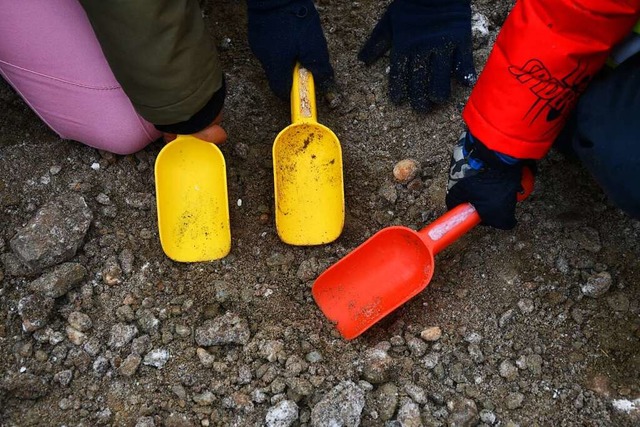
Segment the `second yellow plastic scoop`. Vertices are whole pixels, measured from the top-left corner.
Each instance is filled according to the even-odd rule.
[[[291,97],[291,110],[292,124],[280,132],[273,145],[273,155],[275,198],[275,215],[277,232],[283,242],[293,245],[317,245],[331,242],[338,238],[343,229],[345,212],[343,182],[342,153],[339,140],[331,130],[317,122],[314,84],[312,74],[297,64],[294,70]]]
[[[167,256],[176,261],[186,262],[207,261],[223,258],[230,252],[231,240],[225,161],[221,152],[216,145],[191,136],[181,135],[162,149],[156,160],[155,168],[156,192],[159,234],[162,247]]]

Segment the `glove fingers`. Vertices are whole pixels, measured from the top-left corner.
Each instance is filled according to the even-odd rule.
[[[412,108],[418,112],[425,113],[429,111],[433,105],[430,99],[429,85],[430,59],[428,54],[420,54],[413,57],[409,66],[410,72],[409,97]]]
[[[374,28],[371,34],[358,54],[358,59],[362,61],[367,65],[371,65],[375,61],[391,48],[392,40],[392,30],[390,17],[388,12],[386,12]]]
[[[275,95],[284,100],[289,100],[292,83],[292,74],[295,63],[295,59],[291,57],[288,59],[281,57],[265,61],[261,60],[261,61],[271,89]]]
[[[399,105],[407,99],[409,79],[409,68],[410,62],[408,57],[403,55],[397,55],[392,51],[390,67],[389,82],[389,95],[392,102]]]
[[[517,190],[520,186],[519,182],[508,181],[506,186],[505,177],[491,171],[460,180],[448,190],[445,200],[448,210],[467,201],[471,201],[482,220],[482,224],[505,230],[513,229],[517,223],[515,218],[516,196]]]
[[[430,67],[431,73],[428,88],[429,98],[435,103],[442,103],[449,99],[451,92],[451,63],[452,59],[449,52],[438,51],[432,55]]]
[[[472,51],[469,49],[465,49],[457,48],[454,53],[453,61],[454,69],[454,75],[459,82],[467,86],[471,86],[477,81],[477,76],[474,64]]]
[[[299,40],[299,45],[300,53],[298,58],[302,66],[306,68],[313,74],[316,85],[321,89],[327,87],[334,78],[334,71],[331,65],[326,40],[321,29],[307,32],[307,37],[303,40]]]

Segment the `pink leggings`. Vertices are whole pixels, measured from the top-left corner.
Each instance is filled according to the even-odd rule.
[[[128,154],[138,151],[161,135],[156,129],[138,115],[111,72],[87,17],[77,0],[0,0],[0,73],[47,125],[63,138],[76,140],[93,147],[119,154]]]

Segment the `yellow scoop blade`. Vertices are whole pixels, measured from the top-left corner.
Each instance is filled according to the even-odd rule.
[[[166,255],[175,261],[186,262],[208,261],[222,258],[229,253],[231,246],[231,239],[225,163],[223,155],[216,145],[190,136],[181,135],[163,148],[156,159],[155,168],[156,192],[159,234],[162,247]]]

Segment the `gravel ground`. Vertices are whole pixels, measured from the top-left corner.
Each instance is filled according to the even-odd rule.
[[[220,49],[230,88],[224,124],[230,139],[222,148],[227,161],[233,247],[227,258],[210,263],[178,264],[166,259],[160,247],[156,223],[153,165],[161,145],[159,141],[133,156],[116,156],[57,138],[3,82],[0,86],[0,369],[0,426],[387,426],[640,426],[640,226],[610,204],[579,164],[554,152],[542,162],[534,194],[518,208],[519,227],[509,233],[477,227],[437,257],[437,269],[429,287],[354,341],[345,341],[323,316],[310,295],[311,286],[317,275],[381,228],[397,223],[419,229],[442,214],[449,150],[462,129],[460,113],[470,89],[455,85],[452,100],[428,115],[418,115],[406,106],[393,106],[386,97],[387,61],[366,68],[354,58],[387,2],[318,2],[340,88],[338,97],[319,100],[318,120],[336,132],[343,146],[347,216],[344,232],[335,243],[317,247],[292,247],[279,242],[273,222],[271,147],[275,135],[289,123],[289,106],[273,97],[246,43],[244,2],[224,0],[204,3],[204,13]],[[475,56],[480,70],[512,2],[478,0]],[[415,159],[419,165],[418,176],[407,185],[394,181],[393,168],[401,159]]]

